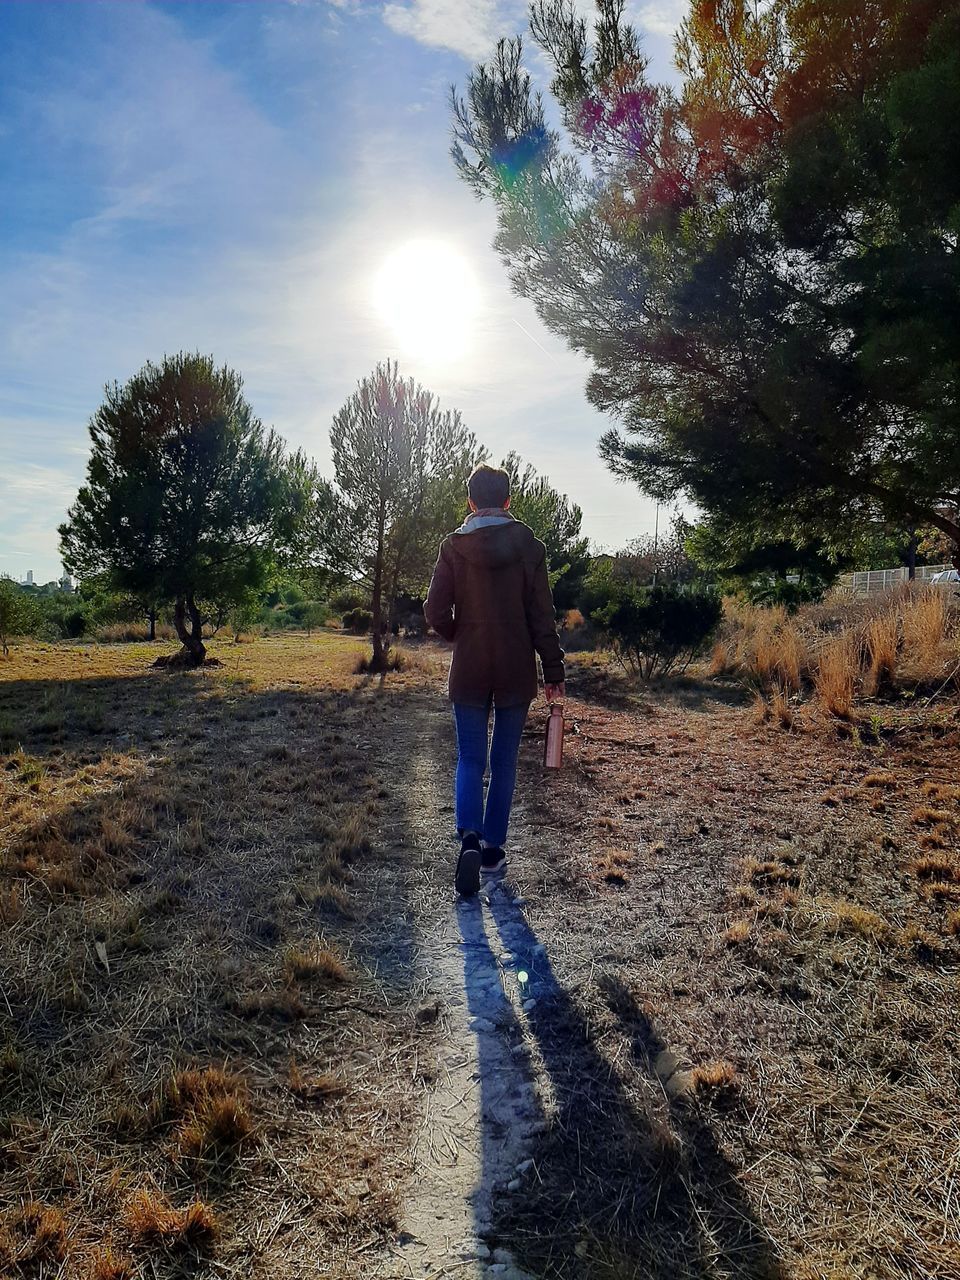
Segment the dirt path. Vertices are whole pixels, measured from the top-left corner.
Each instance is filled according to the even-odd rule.
[[[451,836],[452,810],[449,800],[452,732],[445,705],[424,703],[410,716],[405,743],[409,782],[402,820],[412,859],[410,895],[420,908],[414,928],[418,973],[428,993],[420,1016],[440,1019],[441,1037],[436,1083],[428,1098],[412,1144],[413,1171],[401,1217],[403,1232],[376,1274],[386,1277],[498,1277],[502,1280],[524,1280],[528,1276],[496,1238],[493,1213],[496,1197],[512,1195],[530,1164],[530,1142],[544,1126],[535,1078],[524,1042],[523,1024],[535,998],[538,954],[525,946],[527,935],[522,906],[507,878],[496,877],[473,902],[455,902],[451,881],[456,846]]]

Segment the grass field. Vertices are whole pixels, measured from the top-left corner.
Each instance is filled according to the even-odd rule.
[[[22,647],[0,669],[0,1274],[99,1277],[383,1275],[382,1249],[401,1235],[417,1166],[411,1139],[435,1089],[445,998],[421,960],[420,939],[441,917],[450,863],[423,850],[453,824],[448,805],[409,813],[410,783],[428,773],[445,796],[452,744],[442,702],[443,655],[427,646],[383,682],[353,674],[362,642],[329,633],[211,646],[221,665],[181,674],[149,669],[162,645]],[[571,672],[569,755],[563,773],[546,780],[539,769],[539,712],[524,743],[513,877],[549,959],[555,986],[526,1021],[525,1039],[547,1115],[523,1193],[503,1198],[494,1227],[530,1275],[545,1277],[960,1277],[958,986],[960,971],[960,721],[955,700],[875,705],[861,732],[811,712],[790,732],[756,719],[741,685],[689,679],[641,696],[592,656]]]

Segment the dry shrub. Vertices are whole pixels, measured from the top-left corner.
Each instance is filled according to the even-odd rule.
[[[766,723],[770,720],[772,712],[771,707],[769,703],[762,693],[757,692],[754,697],[751,710],[751,718],[753,723],[758,726]]]
[[[197,1200],[183,1209],[176,1209],[164,1195],[145,1188],[136,1192],[128,1204],[124,1216],[126,1225],[133,1237],[140,1242],[168,1247],[191,1247],[201,1250],[208,1249],[217,1238],[219,1226],[213,1210],[203,1202]]]
[[[180,1155],[189,1160],[217,1160],[235,1153],[241,1144],[252,1134],[253,1125],[245,1103],[234,1097],[207,1098],[199,1104],[191,1119],[181,1126],[177,1134],[177,1145]]]
[[[400,672],[418,666],[412,660],[411,655],[404,649],[397,647],[391,647],[384,658],[384,666],[374,673],[372,655],[361,655],[357,660],[354,670],[355,674],[366,674],[386,672]]]
[[[723,939],[729,946],[739,945],[748,940],[750,936],[752,927],[751,922],[746,919],[740,919],[731,924],[722,934]]]
[[[761,689],[779,688],[794,693],[799,691],[804,660],[803,644],[798,631],[782,607],[768,609],[756,609],[750,614],[741,614],[746,630],[738,646],[738,655],[741,665]]]
[[[936,809],[926,806],[919,806],[912,812],[911,819],[915,824],[934,826],[943,825],[948,827],[954,824],[956,820],[953,814],[946,810]]]
[[[940,956],[942,949],[940,940],[934,935],[917,924],[910,924],[900,931],[898,938],[898,942],[901,947],[913,954],[916,959],[925,963],[933,962]]]
[[[284,957],[284,973],[288,980],[324,980],[341,983],[349,979],[349,971],[341,956],[331,948],[322,946],[317,942],[307,948],[291,948]]]
[[[318,909],[328,911],[347,919],[355,918],[356,913],[348,895],[337,885],[328,883],[319,885],[311,891],[311,905]]]
[[[948,855],[927,854],[915,860],[912,869],[917,879],[933,880],[944,882],[951,882],[960,880],[960,868],[954,859]]]
[[[147,623],[134,621],[109,624],[103,625],[96,630],[94,638],[101,643],[120,643],[143,642],[149,640],[149,627]],[[156,623],[155,632],[157,641],[172,641],[177,639],[175,628],[170,624]]]
[[[229,995],[225,1001],[226,1007],[242,1019],[253,1019],[266,1018],[288,1023],[298,1022],[306,1017],[307,1011],[296,988],[288,983],[280,992],[267,991],[259,992],[240,997]]]
[[[733,1065],[726,1061],[713,1061],[691,1069],[690,1078],[691,1088],[697,1092],[718,1092],[732,1088],[736,1082],[736,1071]]]
[[[253,1127],[248,1108],[248,1096],[245,1084],[238,1078],[217,1067],[188,1069],[176,1073],[165,1081],[149,1110],[150,1127],[172,1129],[175,1149],[185,1158],[215,1160],[234,1153],[251,1134]]]
[[[890,927],[887,921],[877,913],[863,907],[859,904],[843,900],[833,900],[822,904],[837,923],[853,933],[869,941],[878,943],[886,939],[890,933]]]
[[[337,856],[349,860],[370,851],[372,846],[369,836],[369,816],[359,809],[342,822],[334,838],[334,848]]]
[[[863,787],[891,789],[896,788],[897,784],[896,780],[892,774],[881,772],[876,772],[868,774],[863,778]]]
[[[943,676],[944,668],[943,648],[948,626],[948,610],[947,593],[934,587],[914,589],[903,601],[901,618],[903,634],[903,655],[904,665],[911,678],[921,682],[932,681]]]
[[[869,663],[864,682],[864,693],[868,696],[874,696],[884,688],[892,685],[896,674],[899,632],[898,614],[892,610],[867,622],[865,641]]]
[[[814,677],[814,684],[819,698],[830,713],[840,719],[849,720],[853,713],[855,683],[860,671],[860,646],[852,634],[844,632],[824,642],[820,650],[819,659]]]
[[[108,1247],[102,1251],[97,1253],[91,1263],[88,1273],[88,1280],[133,1280],[137,1273],[132,1259],[125,1255],[116,1254]]]
[[[729,641],[720,639],[713,646],[708,663],[707,674],[712,678],[716,678],[734,675],[739,669],[739,664],[736,658],[735,650]]]
[[[954,909],[948,913],[945,923],[946,932],[952,936],[956,936],[960,935],[960,909]]]
[[[21,918],[23,911],[22,893],[19,886],[15,885],[7,890],[0,889],[0,925],[8,926],[14,924]]]
[[[771,886],[798,885],[800,881],[800,872],[785,858],[762,860],[751,857],[743,861],[743,872],[745,881],[755,886]]]
[[[791,704],[787,690],[778,685],[773,692],[770,705],[772,714],[782,729],[789,730],[793,729],[795,722],[794,710]]]
[[[944,849],[947,847],[945,841],[940,834],[934,832],[921,835],[918,841],[919,846],[924,849]]]
[[[14,1273],[33,1274],[38,1266],[42,1273],[64,1260],[67,1252],[67,1220],[60,1209],[30,1200],[7,1216],[6,1226],[0,1222],[0,1263],[4,1264],[4,1273],[9,1274],[5,1267],[10,1266]]]
[[[960,786],[926,781],[920,787],[921,794],[935,802],[944,803],[952,801],[960,803]]]

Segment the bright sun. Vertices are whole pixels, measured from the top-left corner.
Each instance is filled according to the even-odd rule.
[[[460,252],[441,241],[424,239],[408,242],[390,254],[375,277],[374,296],[378,312],[394,331],[400,344],[408,353],[431,359],[455,359],[467,349],[479,303],[478,286],[470,265]]]

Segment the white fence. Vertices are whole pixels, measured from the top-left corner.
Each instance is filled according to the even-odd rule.
[[[909,573],[906,567],[850,573],[840,576],[839,585],[858,596],[871,596],[882,592],[901,583],[908,581]],[[915,577],[917,581],[927,580],[943,570],[951,569],[953,565],[946,564],[931,566],[916,566]]]

